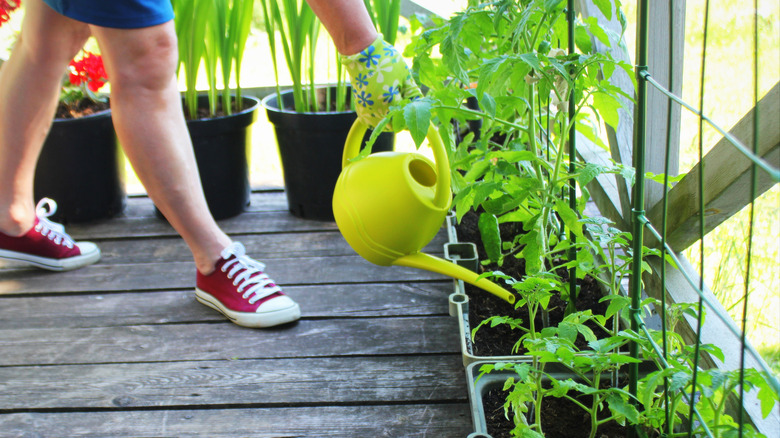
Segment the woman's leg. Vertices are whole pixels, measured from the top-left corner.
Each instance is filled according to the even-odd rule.
[[[176,39],[173,21],[161,25],[137,29],[114,29],[91,26],[93,35],[97,38],[111,86],[111,99],[112,115],[119,140],[150,197],[191,249],[198,269],[201,273],[211,273],[221,253],[232,241],[218,226],[209,211],[204,197],[189,135],[184,118],[175,75],[178,60]]]
[[[10,236],[20,236],[32,228],[35,218],[33,183],[36,163],[56,110],[61,83],[69,62],[83,46],[90,33],[88,26],[60,15],[38,0],[25,1],[25,14],[22,30],[9,59],[0,69],[0,158],[0,232]]]
[[[211,215],[205,200],[175,78],[175,72],[178,59],[173,21],[158,26],[129,30],[110,29],[92,26],[92,33],[98,39],[112,88],[112,113],[119,140],[151,198],[173,226],[182,236],[192,251],[198,271],[196,278],[196,297],[200,302],[221,312],[237,324],[252,327],[267,327],[298,320],[301,310],[264,272],[265,266],[245,255],[244,248],[221,231]]]

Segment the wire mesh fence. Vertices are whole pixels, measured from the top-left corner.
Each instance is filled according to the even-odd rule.
[[[753,243],[757,238],[752,227],[756,217],[755,201],[763,190],[780,182],[780,172],[776,157],[762,148],[762,136],[769,137],[769,150],[778,148],[774,138],[778,129],[776,96],[770,95],[761,103],[758,88],[759,9],[757,0],[753,4],[754,29],[753,102],[748,136],[740,138],[722,128],[706,114],[704,103],[708,45],[708,21],[711,12],[710,1],[705,1],[700,72],[700,101],[696,104],[688,103],[670,91],[673,77],[666,78],[667,86],[662,85],[648,68],[648,41],[664,29],[653,28],[648,20],[649,1],[640,1],[638,5],[637,42],[637,111],[634,152],[636,175],[632,201],[633,253],[631,329],[644,335],[632,345],[631,354],[638,358],[642,352],[655,355],[661,368],[652,388],[661,388],[664,414],[664,432],[669,436],[756,436],[757,432],[769,436],[778,433],[778,411],[776,403],[780,389],[776,376],[747,339]],[[663,180],[664,193],[660,221],[651,221],[645,211],[645,181],[647,106],[648,86],[667,96],[669,109],[675,104],[691,113],[698,119],[698,165],[688,174],[695,179],[695,226],[690,240],[697,242],[700,257],[698,273],[691,269],[668,242],[668,228],[670,215],[670,156],[674,146],[670,132],[666,132],[665,168]],[[747,205],[749,216],[743,273],[741,320],[735,322],[707,289],[705,270],[707,254],[704,244],[708,232],[707,213],[711,197],[707,187],[714,175],[705,168],[712,160],[706,160],[703,141],[705,124],[720,133],[736,159],[748,160],[749,195]],[[642,310],[643,290],[643,272],[645,232],[660,246],[660,281],[664,288],[657,296],[656,310],[661,316],[660,330],[648,329]],[[669,269],[681,274],[696,299],[688,303],[671,302],[666,292]],[[703,334],[712,324],[705,324],[705,317],[718,319],[719,335],[723,340],[716,345],[703,342]],[[651,383],[638,381],[636,366],[632,366],[630,392],[640,399]],[[692,337],[684,341],[673,330],[682,319],[691,326]],[[760,124],[762,116],[773,118],[768,124]],[[670,118],[674,112],[670,110],[666,112]],[[671,39],[669,53],[673,52]]]

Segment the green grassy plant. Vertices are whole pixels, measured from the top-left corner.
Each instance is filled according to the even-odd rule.
[[[262,0],[262,5],[266,30],[268,35],[275,75],[277,80],[277,94],[281,91],[278,82],[278,62],[276,46],[277,31],[282,47],[284,60],[291,77],[294,99],[294,108],[296,112],[317,112],[319,109],[314,87],[314,56],[321,24],[314,13],[304,0],[285,0],[278,2],[271,0]]]
[[[391,0],[387,1],[379,0],[363,0],[375,26],[379,32],[383,34],[385,41],[391,44],[395,44],[398,31],[401,4],[401,0]]]
[[[242,105],[240,81],[240,75],[244,52],[252,21],[253,0],[172,0],[173,4],[180,62],[185,80],[185,107],[190,118],[197,118],[198,100],[197,82],[203,62],[208,82],[209,110],[210,117],[216,115],[221,93],[222,109],[226,114],[231,114],[233,109],[230,103],[234,91],[236,106],[239,110]],[[217,75],[221,73],[222,89],[217,88]],[[229,86],[235,78],[235,87]]]

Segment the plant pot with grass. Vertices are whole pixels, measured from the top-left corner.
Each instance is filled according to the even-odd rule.
[[[193,119],[187,120],[187,127],[190,134],[201,181],[208,206],[215,219],[222,219],[232,217],[244,212],[250,203],[249,164],[252,142],[252,124],[256,121],[260,104],[259,99],[251,96],[243,96],[242,110],[236,110],[231,114],[209,118]],[[207,102],[207,96],[200,96],[201,105]]]
[[[216,219],[230,218],[244,212],[250,202],[249,165],[251,146],[251,125],[256,121],[259,99],[243,95],[241,85],[241,65],[247,40],[251,26],[254,2],[250,0],[175,0],[173,3],[181,71],[186,87],[183,96],[184,111],[206,200],[212,215]],[[208,85],[206,92],[200,92],[196,86],[201,72],[205,72]]]
[[[315,77],[315,59],[318,38],[322,25],[306,2],[295,0],[274,1],[262,0],[261,4],[276,78],[276,90],[262,101],[269,119],[274,126],[282,167],[289,210],[294,216],[309,219],[332,221],[334,217],[332,209],[333,192],[342,166],[342,156],[347,135],[357,117],[351,103],[351,90],[346,78],[346,71],[337,55],[333,60],[336,82],[317,87]],[[398,28],[400,0],[386,2],[367,1],[366,5],[370,15],[379,29],[388,33],[388,41],[394,41]],[[395,140],[393,132],[382,132],[372,144],[372,152],[392,151]],[[279,66],[282,62],[281,57],[293,84],[283,90],[279,80]],[[284,53],[277,53],[278,42]],[[365,139],[370,138],[370,130]]]
[[[295,216],[300,218],[330,221],[334,220],[332,205],[333,192],[342,167],[342,156],[347,135],[356,118],[356,113],[350,110],[311,112],[298,112],[293,110],[293,90],[281,93],[283,107],[280,107],[277,94],[268,95],[263,101],[270,122],[274,125],[279,153],[281,160],[289,211]],[[372,147],[372,152],[393,151],[394,137],[392,133],[381,133]],[[333,96],[338,90],[334,87],[323,87],[317,90],[319,96],[324,100],[324,94],[329,92]],[[371,133],[366,133],[364,144],[368,139]]]

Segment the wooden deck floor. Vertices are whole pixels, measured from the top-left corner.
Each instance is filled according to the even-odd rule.
[[[146,197],[130,198],[125,212],[119,217],[89,226],[68,226],[68,231],[78,239],[98,242],[104,254],[99,264],[67,273],[54,273],[6,265],[0,268],[0,437],[170,437],[464,437],[472,431],[462,363],[455,333],[457,322],[448,315],[447,297],[452,290],[451,281],[425,271],[374,266],[353,253],[332,223],[297,219],[287,213],[284,193],[272,191],[253,193],[251,211],[220,223],[225,231],[246,245],[249,254],[268,263],[268,271],[302,307],[303,318],[294,325],[259,331],[238,327],[194,300],[194,265],[184,244],[168,224],[155,216],[151,202]],[[427,250],[440,254],[444,237],[442,232]]]

